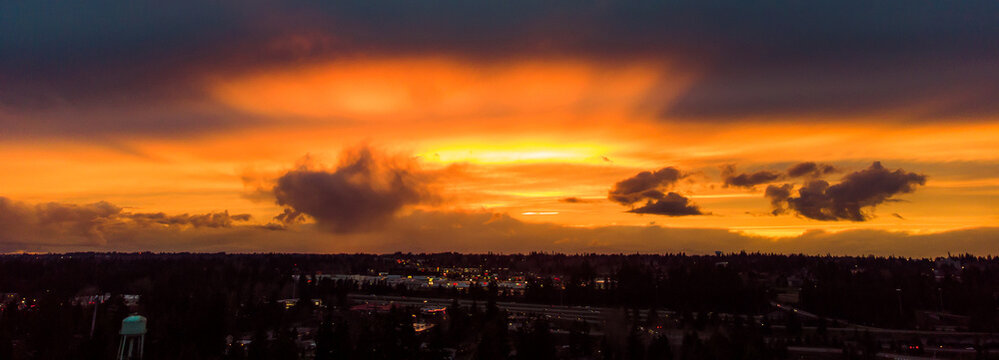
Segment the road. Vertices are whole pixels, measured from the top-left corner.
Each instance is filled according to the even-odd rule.
[[[601,324],[608,320],[627,316],[626,310],[619,308],[551,305],[510,302],[497,302],[497,306],[513,315],[542,315],[547,316],[551,319],[572,320],[585,320],[593,324]],[[873,334],[899,336],[916,336],[990,339],[994,341],[999,341],[999,334],[979,332],[964,332],[892,329],[880,328],[853,324],[837,319],[837,321],[845,326],[826,329],[831,332],[844,332],[867,331]],[[449,306],[453,300],[444,298],[437,298],[350,294],[349,299],[356,302],[364,302],[384,304],[393,303],[411,306]],[[784,304],[772,303],[776,308],[791,312],[806,318],[817,319],[818,315]],[[660,316],[676,316],[675,312],[666,310],[656,310]],[[639,321],[644,321],[649,309],[639,309]],[[463,306],[470,306],[474,304],[472,300],[459,299],[459,304]],[[732,318],[731,314],[719,314],[722,319]],[[485,302],[479,302],[478,306],[485,306]],[[779,328],[779,324],[774,327]]]
[[[849,323],[846,320],[826,318],[827,321],[835,321],[845,325],[845,326],[834,328],[829,328],[828,331],[867,331],[873,334],[911,335],[918,336],[969,337],[978,337],[999,339],[999,334],[980,332],[937,331],[925,330],[893,329],[881,328]],[[794,313],[805,318],[816,319],[821,318],[817,315],[789,305],[772,302],[771,304],[779,309]]]
[[[547,305],[510,302],[496,302],[497,307],[506,311],[512,315],[524,315],[535,314],[548,316],[553,319],[572,320],[585,320],[592,323],[600,323],[607,320],[607,316],[623,316],[622,309],[610,308],[570,306]],[[384,304],[393,303],[410,306],[437,306],[446,307],[452,303],[453,299],[414,297],[353,294],[347,296],[351,301]],[[461,306],[471,306],[474,301],[462,299],[457,300]],[[646,317],[647,311],[639,313],[642,318]],[[484,307],[486,302],[477,302],[478,306]]]

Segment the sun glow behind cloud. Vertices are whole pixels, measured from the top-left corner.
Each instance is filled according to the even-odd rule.
[[[522,212],[521,215],[529,215],[527,216],[534,215],[557,215],[560,213],[557,211],[525,211],[527,212]]]
[[[672,96],[691,80],[690,74],[667,74],[668,66],[638,62],[619,64],[605,64],[566,59],[539,60],[499,63],[471,63],[442,58],[410,58],[406,59],[350,59],[286,69],[272,69],[234,78],[216,78],[209,80],[210,92],[220,101],[241,110],[269,116],[371,121],[378,120],[473,118],[532,114],[617,111],[634,110],[637,104],[649,96],[664,97]]]
[[[458,163],[467,162],[481,164],[528,163],[598,163],[607,162],[605,155],[611,152],[611,147],[605,144],[583,144],[561,143],[552,141],[548,142],[540,140],[515,140],[511,141],[497,140],[490,141],[484,138],[479,140],[471,139],[434,145],[417,155],[429,161],[449,163]]]

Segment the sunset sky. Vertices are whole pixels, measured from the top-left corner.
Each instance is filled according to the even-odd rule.
[[[680,252],[749,251],[821,254],[934,256],[952,253],[999,254],[999,38],[999,1],[782,1],[753,4],[741,1],[648,2],[612,1],[389,1],[385,2],[251,1],[80,2],[37,0],[0,2],[0,252],[135,251],[321,252]]]

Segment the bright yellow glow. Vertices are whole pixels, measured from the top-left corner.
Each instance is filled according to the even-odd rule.
[[[483,139],[479,141],[469,140],[439,145],[428,149],[417,155],[423,159],[448,163],[459,162],[467,162],[483,164],[519,162],[574,162],[597,163],[604,162],[603,156],[609,152],[609,147],[605,145],[593,144],[562,144],[555,142],[531,141],[490,141]]]
[[[701,194],[699,195],[695,194],[687,196],[688,198],[699,199],[713,199],[736,198],[756,198],[762,195],[758,193],[742,193],[740,194]]]

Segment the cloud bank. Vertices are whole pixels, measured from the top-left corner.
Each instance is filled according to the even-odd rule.
[[[35,205],[0,197],[0,243],[106,244],[109,233],[119,233],[125,230],[167,228],[179,229],[200,228],[230,228],[236,223],[250,221],[250,215],[244,214],[229,215],[228,211],[193,215],[186,214],[172,215],[161,213],[139,213],[127,212],[122,208],[107,202],[99,202],[81,205],[50,202]]]
[[[995,254],[999,238],[999,228],[991,227],[965,229],[929,234],[917,234],[876,230],[851,230],[834,233],[816,230],[797,236],[778,239],[748,235],[723,229],[679,228],[656,226],[601,226],[588,228],[570,227],[546,223],[526,223],[505,214],[482,211],[415,211],[400,217],[373,232],[331,233],[316,224],[299,224],[277,232],[250,225],[236,225],[226,228],[191,228],[183,231],[175,227],[114,227],[104,233],[105,242],[77,241],[67,238],[51,238],[22,242],[0,241],[0,252],[31,251],[56,252],[81,251],[179,251],[369,253],[418,252],[462,252],[525,253],[535,251],[574,253],[670,253],[709,254],[715,251],[731,252],[798,253],[822,255],[866,255],[926,257],[941,256],[951,253]]]

